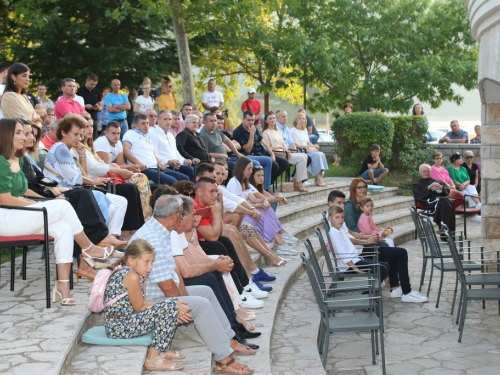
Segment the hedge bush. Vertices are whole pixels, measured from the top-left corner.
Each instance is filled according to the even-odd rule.
[[[395,116],[390,118],[394,126],[394,135],[392,143],[392,156],[389,164],[389,168],[394,169],[399,169],[402,154],[405,154],[406,157],[414,152],[421,149],[424,137],[428,129],[428,122],[426,117],[422,116]]]
[[[338,143],[337,148],[337,154],[341,157],[343,165],[347,165],[359,169],[363,161],[370,152],[370,146],[375,143],[380,145],[381,149],[381,158],[383,162],[391,159],[391,147],[393,139],[394,127],[389,118],[383,114],[377,113],[360,112],[342,116],[333,123],[331,128]]]

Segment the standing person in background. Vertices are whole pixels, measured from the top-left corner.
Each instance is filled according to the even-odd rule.
[[[163,82],[161,86],[161,93],[163,93],[159,96],[158,103],[158,111],[167,110],[180,110],[179,104],[178,104],[176,96],[172,92],[173,85],[170,79],[166,77]]]
[[[128,99],[125,95],[120,93],[121,82],[117,79],[113,79],[111,82],[112,93],[111,91],[105,98],[103,104],[106,108],[109,113],[107,118],[120,124],[121,130],[121,141],[124,135],[128,130],[128,126],[126,118],[126,111],[131,108]]]
[[[227,109],[221,112],[224,120],[224,129],[227,130],[232,134],[235,128],[234,122],[229,118],[228,110]]]
[[[102,110],[102,95],[96,87],[98,82],[98,77],[94,74],[89,74],[86,80],[86,84],[82,87],[79,88],[76,94],[80,96],[84,99],[84,107],[91,117],[93,121],[93,139],[95,140],[98,135],[98,112]]]
[[[127,111],[127,118],[128,128],[132,128],[134,118],[135,114],[133,109],[135,104],[135,101],[137,97],[137,91],[134,89],[130,89],[128,97],[129,103],[130,103],[131,109]]]
[[[255,116],[256,120],[254,125],[259,126],[261,125],[260,118],[263,112],[263,110],[261,102],[257,99],[255,99],[256,91],[254,88],[249,88],[247,92],[248,96],[248,99],[243,102],[241,106],[242,112],[248,111],[249,110],[253,112]]]
[[[419,103],[418,103],[413,106],[412,113],[413,116],[424,116],[424,113],[422,105]]]
[[[472,139],[471,139],[470,143],[473,144],[481,144],[481,125],[475,125],[474,128],[475,134],[476,132],[476,137]]]
[[[54,102],[50,99],[46,97],[46,87],[44,84],[40,84],[37,86],[37,90],[38,96],[35,98],[38,99],[42,105],[46,110],[50,109],[54,109]]]
[[[60,87],[63,94],[55,103],[55,114],[57,119],[61,119],[68,113],[82,115],[86,113],[84,106],[75,99],[76,93],[76,83],[74,79],[70,78],[66,78],[62,80]]]
[[[7,76],[8,70],[10,66],[8,63],[1,61],[0,64],[0,103],[5,89],[5,85],[7,80]],[[3,117],[3,113],[1,109],[0,110],[0,119],[4,118]]]
[[[352,103],[348,102],[347,101],[344,105],[344,114],[349,114],[353,112],[353,107]]]
[[[144,77],[142,81],[141,86],[142,88],[142,85],[147,84],[151,87],[151,90],[149,95],[153,100],[155,103],[156,106],[157,104],[157,99],[160,95],[161,94],[161,90],[159,88],[155,89],[153,89],[153,87],[151,79],[148,77]],[[144,93],[142,89],[139,89],[138,94],[139,95],[143,95]]]
[[[212,108],[220,110],[224,107],[224,100],[223,96],[221,92],[215,90],[216,84],[215,79],[210,79],[208,82],[208,90],[202,94],[202,105],[204,109],[203,114],[210,112]]]
[[[142,90],[143,94],[138,96],[135,100],[133,110],[134,114],[141,114],[146,115],[146,112],[150,109],[154,109],[155,104],[154,100],[150,95],[151,89],[151,85],[147,83],[142,83]]]
[[[109,113],[107,109],[104,105],[102,105],[102,109],[98,114],[98,121],[101,123],[102,127],[101,132],[104,133],[106,129],[106,126],[109,122]],[[110,92],[110,88],[106,87],[104,87],[102,93],[102,98],[103,102],[105,98]]]
[[[308,116],[305,109],[302,108],[298,110],[298,113],[302,113],[305,115],[306,119],[306,128],[309,139],[310,144],[316,144],[319,139],[319,134],[314,124],[314,122],[310,116]]]

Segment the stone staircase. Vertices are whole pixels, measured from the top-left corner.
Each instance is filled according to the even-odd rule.
[[[86,308],[70,309],[55,305],[51,310],[43,309],[45,313],[54,311],[54,317],[64,317],[71,320],[75,323],[64,332],[66,345],[61,345],[59,350],[50,357],[51,370],[45,367],[40,373],[51,374],[142,374],[146,351],[146,347],[113,347],[91,346],[81,343],[81,335],[91,326],[103,324],[99,316],[87,313]],[[280,205],[277,212],[285,229],[295,236],[303,240],[309,237],[318,255],[320,249],[314,230],[315,226],[320,226],[321,213],[326,209],[327,195],[333,189],[341,190],[348,195],[350,178],[326,178],[327,188],[311,187],[308,194],[286,193],[289,205]],[[265,306],[257,311],[257,319],[251,322],[256,326],[256,330],[262,332],[262,336],[252,341],[260,345],[260,349],[255,357],[238,357],[241,362],[249,365],[255,370],[255,374],[272,374],[270,347],[274,323],[278,309],[290,286],[303,272],[302,265],[299,257],[295,257],[284,267],[278,268],[267,266],[267,270],[276,275],[277,279],[272,285],[274,290],[265,301]],[[374,219],[378,227],[392,226],[394,230],[394,239],[396,244],[401,244],[413,238],[414,234],[409,208],[414,200],[410,197],[396,196],[397,188],[385,188],[384,191],[371,194],[375,202]],[[186,367],[178,374],[211,374],[211,356],[192,326],[178,328],[173,344],[173,349],[180,350],[186,355],[186,359],[179,361]],[[91,282],[86,281],[76,284],[75,296],[81,308],[88,299],[85,293]],[[12,372],[25,374],[28,367],[33,374],[37,373],[37,366],[26,367],[24,362],[10,368],[20,370]],[[0,285],[2,291],[0,302],[5,298],[17,298],[6,289],[5,276]],[[250,249],[254,261],[259,265],[266,266],[264,258],[259,254]],[[323,373],[319,357],[316,366],[303,373]],[[304,245],[300,242],[294,247],[300,251],[305,251]],[[21,287],[22,280],[16,281],[16,289]],[[50,321],[47,319],[39,325],[50,325]],[[40,272],[39,281],[43,276],[43,265]],[[7,357],[2,353],[0,357],[9,362]],[[25,283],[32,277],[28,270],[28,279]],[[0,307],[0,316],[5,312]],[[43,305],[43,301],[37,301],[38,305]],[[4,346],[0,338],[0,349]],[[0,369],[4,369],[5,364]]]

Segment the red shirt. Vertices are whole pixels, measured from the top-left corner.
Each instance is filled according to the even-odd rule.
[[[202,218],[200,222],[199,227],[202,226],[212,225],[212,223],[213,217],[211,213],[210,216],[206,217],[207,218]],[[208,206],[202,206],[198,200],[196,199],[198,198],[194,198],[194,208],[195,210],[207,207],[210,207]],[[204,240],[203,236],[197,231],[198,240]]]
[[[84,107],[78,102],[74,100],[69,100],[63,97],[60,97],[55,104],[55,115],[57,119],[61,119],[63,118],[65,114],[70,113],[81,115],[80,114],[85,111]]]
[[[257,117],[257,114],[260,110],[262,107],[262,105],[260,101],[256,99],[252,100],[247,100],[242,103],[241,108],[243,112],[249,110],[251,110]],[[257,123],[260,124],[260,117],[255,119],[259,122]]]
[[[48,151],[49,151],[53,144],[54,144],[59,141],[58,140],[54,140],[48,135],[50,134],[45,134],[47,135],[43,136],[41,140],[44,145]]]

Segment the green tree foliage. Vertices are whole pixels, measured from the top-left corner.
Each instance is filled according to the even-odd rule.
[[[436,108],[445,100],[461,104],[462,98],[453,91],[452,85],[456,84],[470,90],[477,86],[477,46],[471,36],[466,8],[461,0],[438,1],[428,0],[341,0],[319,1],[311,0],[315,5],[308,5],[314,21],[309,23],[308,34],[311,38],[310,46],[303,56],[308,58],[309,77],[314,80],[321,91],[313,96],[314,109],[325,111],[333,107],[342,109],[342,103],[347,100],[353,102],[356,110],[365,110],[371,106],[384,111],[407,113],[416,97]]]
[[[394,169],[399,169],[402,159],[401,154],[409,155],[421,149],[424,137],[428,129],[428,122],[426,117],[422,116],[395,116],[390,118],[390,119],[394,126],[394,135],[392,143],[392,156],[390,161],[389,168]]]
[[[116,0],[101,1],[97,0],[77,1],[53,0],[15,0],[3,9],[8,9],[8,17],[4,19],[0,38],[5,47],[1,53],[0,59],[23,62],[30,66],[35,83],[42,82],[49,86],[49,92],[57,92],[60,80],[65,77],[75,78],[82,84],[89,73],[94,73],[99,76],[100,86],[108,85],[113,78],[120,78],[123,87],[136,87],[141,83],[144,76],[149,76],[155,82],[165,75],[179,71],[173,36],[169,36],[164,28],[153,27],[161,23],[164,13],[158,13],[154,7],[142,9],[140,0],[130,0],[126,2],[130,7],[142,10],[140,19],[122,7],[123,2]]]
[[[362,162],[370,152],[370,146],[375,143],[380,145],[381,149],[381,158],[388,161],[391,157],[391,149],[394,132],[394,128],[393,124],[388,117],[380,113],[374,113],[360,112],[340,117],[333,123],[332,128],[338,143],[337,148],[337,152],[340,156],[342,160],[342,164],[357,168],[361,167]]]

